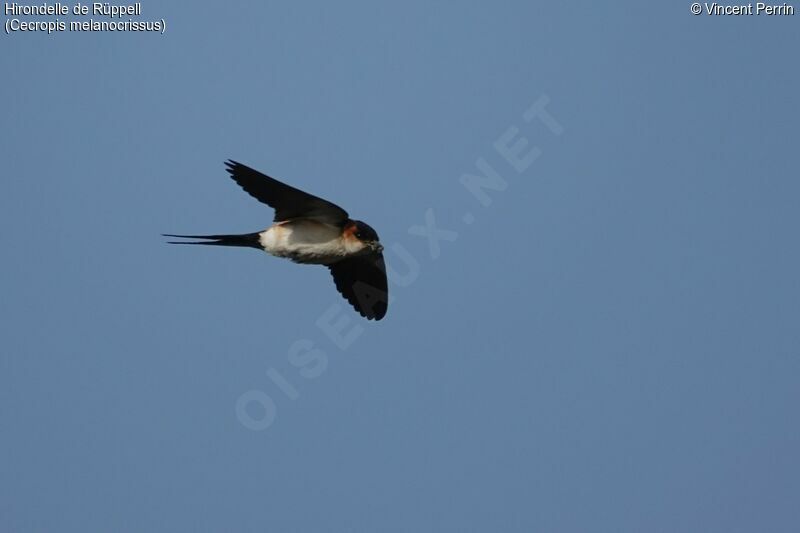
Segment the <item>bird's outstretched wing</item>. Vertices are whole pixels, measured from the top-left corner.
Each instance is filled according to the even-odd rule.
[[[388,306],[388,287],[385,264],[381,253],[353,257],[328,265],[337,288],[344,298],[364,317],[371,320],[380,320],[385,316]]]
[[[251,196],[275,209],[274,221],[278,222],[296,218],[310,218],[334,225],[343,225],[349,217],[347,212],[335,204],[292,187],[238,162],[230,160],[225,163],[228,171],[233,179]]]

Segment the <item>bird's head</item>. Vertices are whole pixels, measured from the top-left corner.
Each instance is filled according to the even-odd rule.
[[[349,236],[348,240],[352,242],[351,246],[355,251],[363,253],[381,253],[384,247],[379,243],[379,238],[376,232],[372,227],[365,223],[360,221],[352,221],[345,228],[345,234]]]

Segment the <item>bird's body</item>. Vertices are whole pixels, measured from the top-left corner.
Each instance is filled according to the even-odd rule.
[[[300,218],[288,221],[276,223],[259,234],[259,242],[264,250],[269,254],[279,257],[287,258],[297,263],[327,265],[337,262],[349,256],[357,255],[370,249],[354,236],[352,230],[344,229],[316,220]]]
[[[204,240],[191,242],[179,241],[174,244],[188,244],[249,247],[260,249],[274,256],[289,259],[296,263],[324,265],[330,269],[338,290],[364,318],[379,320],[385,315],[388,305],[388,287],[381,245],[377,234],[369,225],[349,218],[347,212],[332,203],[289,186],[237,162],[229,161],[226,165],[231,176],[246,192],[275,209],[274,223],[268,228],[254,233],[229,235],[170,235],[166,236]]]

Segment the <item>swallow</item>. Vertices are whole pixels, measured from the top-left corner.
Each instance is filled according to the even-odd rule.
[[[227,171],[235,182],[251,196],[275,210],[273,224],[265,230],[252,233],[224,235],[185,235],[163,234],[167,237],[202,240],[198,241],[169,241],[170,244],[180,244],[247,247],[258,249],[274,256],[288,259],[296,263],[322,265],[330,270],[337,290],[362,316],[370,320],[380,320],[386,315],[388,304],[388,286],[382,246],[375,230],[366,223],[351,219],[346,211],[333,203],[290,186],[236,161],[230,160],[225,163]]]

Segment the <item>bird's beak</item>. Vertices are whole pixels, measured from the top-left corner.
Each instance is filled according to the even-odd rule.
[[[384,248],[382,245],[382,244],[375,242],[372,247],[373,247],[374,250],[379,253],[383,252]]]

